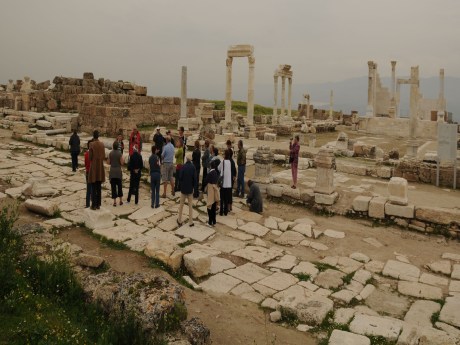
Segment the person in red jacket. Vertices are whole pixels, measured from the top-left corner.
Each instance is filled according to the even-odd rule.
[[[142,141],[141,136],[139,132],[136,127],[135,127],[130,135],[129,142],[129,156],[131,157],[133,153],[134,149],[133,149],[135,145],[137,147],[137,151],[140,155],[141,154],[142,146]]]
[[[88,176],[90,168],[91,162],[89,156],[89,147],[92,140],[89,140],[87,144],[87,149],[84,155],[85,169],[85,174],[87,187],[86,196],[86,208],[90,207],[91,193],[92,188],[90,183],[88,183]]]

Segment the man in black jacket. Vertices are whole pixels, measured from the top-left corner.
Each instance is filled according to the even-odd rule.
[[[139,199],[139,187],[141,176],[141,172],[143,168],[143,160],[141,155],[138,151],[137,145],[133,145],[133,153],[129,161],[128,165],[128,169],[130,172],[130,182],[128,195],[127,199],[127,203],[129,203],[131,199],[131,195],[134,195],[135,199],[135,203],[137,206]]]
[[[72,171],[75,173],[78,167],[78,156],[80,153],[80,139],[78,135],[77,134],[77,130],[73,130],[73,133],[69,140],[69,144],[70,148],[72,163]]]
[[[182,212],[185,200],[187,197],[189,209],[189,225],[190,227],[194,226],[193,219],[193,210],[192,206],[193,198],[193,193],[195,186],[197,177],[195,168],[191,161],[192,161],[192,153],[188,152],[186,155],[186,163],[182,167],[179,173],[180,187],[181,195],[180,200],[179,213],[177,222],[180,227],[182,224]]]

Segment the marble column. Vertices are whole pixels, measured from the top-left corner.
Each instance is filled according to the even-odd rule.
[[[308,94],[306,95],[307,103],[307,119],[310,120],[310,95]]]
[[[399,118],[400,116],[400,83],[397,82],[396,87],[396,117]]]
[[[284,116],[285,114],[285,78],[286,77],[282,76],[282,83],[281,100],[281,114],[279,115]]]
[[[248,91],[247,112],[247,116],[248,124],[251,126],[255,125],[254,124],[254,75],[255,63],[255,59],[252,55],[248,57],[249,66],[248,87]]]
[[[227,65],[226,74],[226,88],[225,109],[225,122],[230,124],[231,120],[232,96],[232,64],[233,58],[229,56],[226,60],[226,67]]]
[[[274,76],[274,101],[273,116],[277,116],[278,111],[277,109],[278,91],[278,81],[279,77],[278,76]]]
[[[391,61],[392,73],[392,96],[393,100],[395,99],[396,85],[396,77],[395,68],[397,61]]]
[[[291,117],[292,99],[292,78],[289,77],[288,80],[288,106],[287,113],[288,111],[288,116]]]
[[[412,159],[417,157],[418,147],[418,143],[416,139],[416,135],[418,120],[418,115],[417,108],[418,110],[419,87],[419,70],[418,66],[414,67],[411,67],[410,90],[410,108],[409,131],[409,139],[407,143],[407,147],[406,158]]]
[[[372,116],[373,114],[373,61],[368,61],[368,102],[366,111],[366,115],[368,116]]]
[[[329,116],[328,120],[333,121],[333,90],[331,90],[330,93],[330,101]]]
[[[182,119],[186,119],[187,117],[187,66],[182,66],[181,83],[181,99],[180,118]]]
[[[444,69],[440,69],[439,82],[440,82],[439,89],[438,110],[437,117],[437,121],[440,122],[445,122],[445,109],[444,88]]]
[[[376,110],[377,100],[377,63],[374,63],[373,66],[373,112],[372,116],[374,117],[376,116],[377,108]]]

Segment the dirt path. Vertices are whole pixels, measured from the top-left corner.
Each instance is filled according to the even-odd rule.
[[[310,335],[269,322],[269,315],[255,304],[232,296],[213,296],[185,288],[186,294],[186,303],[189,317],[198,316],[211,331],[211,337],[213,344],[228,345],[234,344],[287,345],[296,344],[311,345],[316,344],[316,340]],[[138,272],[153,272],[173,279],[163,271],[149,267],[147,258],[137,253],[127,250],[118,250],[108,247],[91,236],[83,228],[69,228],[59,233],[58,237],[73,244],[79,245],[86,253],[102,256],[114,270],[127,273]]]

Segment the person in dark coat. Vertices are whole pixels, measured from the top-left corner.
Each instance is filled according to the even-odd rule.
[[[100,209],[101,203],[101,187],[103,182],[105,182],[105,172],[104,168],[105,152],[105,148],[103,143],[99,139],[99,131],[95,130],[93,134],[93,139],[90,145],[89,151],[90,167],[88,177],[88,182],[92,184],[91,188],[92,196],[92,204],[91,209],[93,210]]]
[[[250,209],[251,212],[262,213],[263,209],[263,202],[261,193],[259,188],[257,184],[250,180],[248,182],[249,192],[247,198],[247,204],[249,205]]]
[[[73,134],[71,136],[69,140],[69,144],[70,148],[72,163],[72,171],[75,173],[78,167],[78,156],[80,153],[80,139],[78,135],[77,134],[77,130],[73,130]]]
[[[156,208],[160,207],[160,197],[159,192],[160,194],[161,171],[160,166],[159,149],[154,145],[152,148],[152,153],[149,159],[150,172],[151,182],[151,207]]]
[[[199,196],[199,179],[201,167],[201,155],[200,144],[199,140],[196,140],[194,150],[192,154],[192,161],[196,171],[196,184],[194,188],[194,198],[198,198]]]
[[[201,159],[202,163],[203,171],[202,184],[201,189],[203,193],[205,191],[206,183],[206,177],[208,172],[211,169],[210,164],[211,157],[210,152],[210,143],[208,139],[205,140],[204,148],[204,152]]]
[[[153,137],[153,141],[155,145],[155,147],[158,151],[157,157],[158,156],[161,160],[161,157],[163,146],[165,143],[165,139],[161,133],[161,130],[159,126],[157,126],[155,135]]]
[[[210,170],[206,177],[207,198],[208,226],[214,227],[216,223],[216,214],[219,207],[220,199],[220,191],[217,185],[219,174],[217,171],[217,165],[218,167],[217,161],[213,161],[210,165]]]
[[[141,155],[138,151],[137,145],[133,145],[133,153],[129,161],[128,165],[128,169],[130,172],[130,182],[128,195],[127,202],[130,203],[131,197],[133,194],[135,198],[135,204],[138,205],[139,195],[139,187],[141,176],[141,172],[143,168],[143,160]]]
[[[180,191],[181,193],[178,220],[177,221],[179,225],[182,225],[182,212],[185,200],[187,197],[189,209],[189,225],[190,227],[194,226],[193,219],[193,193],[196,183],[196,171],[191,161],[192,159],[192,155],[189,151],[186,155],[186,162],[182,168],[179,172],[180,186]]]

